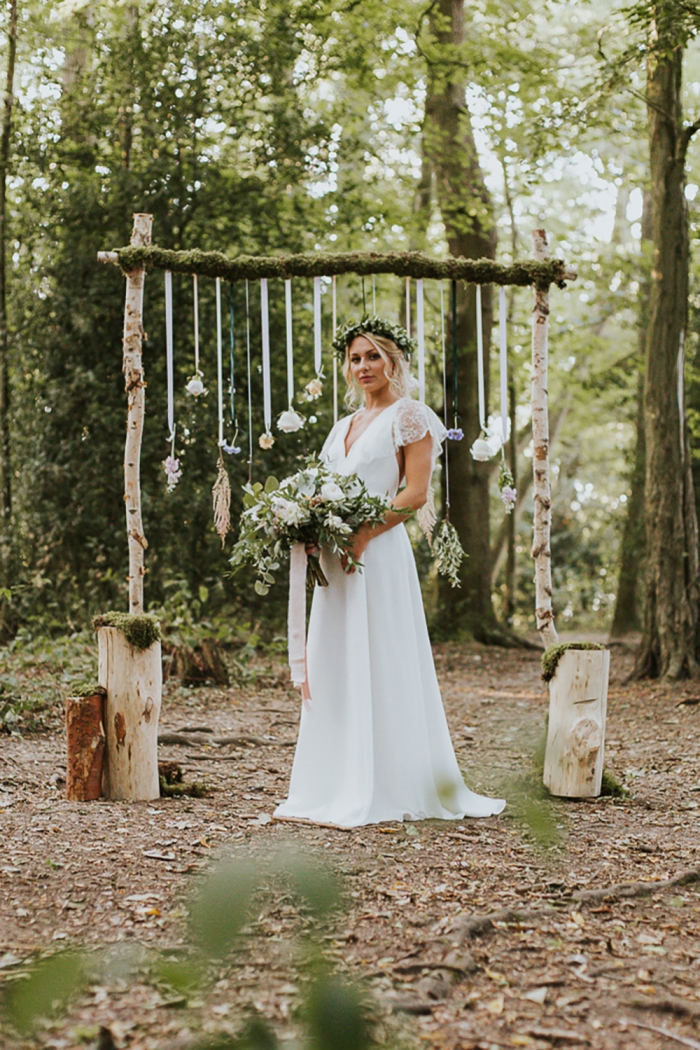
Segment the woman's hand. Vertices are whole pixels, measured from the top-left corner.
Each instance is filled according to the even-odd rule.
[[[355,572],[355,565],[351,564],[350,557],[355,562],[361,562],[365,550],[373,535],[373,530],[371,526],[367,525],[362,525],[353,536],[353,542],[348,552],[341,557],[341,563],[345,572],[349,574]]]

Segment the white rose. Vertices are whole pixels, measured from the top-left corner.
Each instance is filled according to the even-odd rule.
[[[202,380],[197,377],[193,377],[187,384],[185,389],[188,394],[197,397],[205,393],[206,393]]]
[[[344,494],[342,488],[334,482],[328,482],[321,486],[320,494],[322,499],[327,501],[334,502],[340,501],[344,498]]]
[[[292,433],[297,431],[304,426],[304,418],[291,408],[281,413],[276,424],[280,430],[286,433]]]
[[[474,459],[478,461],[487,461],[492,457],[494,453],[488,441],[480,438],[475,441],[471,447],[471,454]]]
[[[293,525],[300,524],[304,517],[304,513],[301,507],[291,501],[283,499],[275,499],[272,504],[274,512],[281,521],[288,525]]]

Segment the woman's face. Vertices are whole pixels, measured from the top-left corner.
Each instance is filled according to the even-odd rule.
[[[377,349],[366,337],[360,335],[353,340],[348,351],[348,356],[351,375],[363,391],[377,394],[383,391],[389,384],[389,378],[386,373],[387,365]]]

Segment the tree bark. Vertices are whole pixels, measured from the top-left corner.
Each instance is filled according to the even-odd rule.
[[[431,44],[426,51],[429,65],[424,127],[424,147],[432,160],[436,193],[451,255],[470,259],[495,258],[496,238],[491,201],[479,162],[466,95],[467,82],[458,53],[465,39],[464,0],[438,0],[430,16]],[[468,286],[458,286],[456,331],[460,355],[456,377],[448,366],[448,399],[452,397],[456,379],[460,396],[459,409],[464,441],[450,445],[451,518],[467,556],[461,571],[461,588],[454,592],[441,577],[437,628],[443,637],[470,635],[484,642],[496,637],[498,629],[492,604],[489,567],[489,465],[473,460],[468,449],[480,433],[477,394],[476,315],[474,290]],[[483,287],[485,354],[489,353],[492,310],[490,286]]]
[[[558,638],[554,623],[552,599],[551,548],[551,497],[549,467],[549,427],[547,397],[548,371],[548,331],[549,297],[548,290],[536,288],[533,315],[532,352],[532,394],[531,398],[533,446],[534,527],[532,554],[535,564],[536,606],[536,625],[545,648],[557,643]],[[534,256],[542,262],[549,255],[545,230],[533,231]]]
[[[693,484],[687,456],[687,430],[683,394],[683,348],[686,329],[689,286],[689,228],[685,192],[685,164],[688,143],[696,127],[683,128],[681,102],[683,49],[665,27],[672,21],[671,0],[656,4],[657,21],[650,26],[650,45],[647,61],[647,88],[652,209],[652,266],[648,329],[645,349],[644,420],[646,454],[645,505],[647,571],[643,635],[634,670],[638,677],[695,677],[700,671],[696,653],[698,618],[698,536]]]
[[[129,553],[129,613],[136,614],[143,612],[144,552],[148,545],[143,531],[140,484],[140,457],[145,411],[145,384],[142,360],[143,324],[143,296],[145,269],[139,268],[127,274],[123,345],[123,370],[128,401],[127,428],[124,463],[126,521]],[[145,246],[151,243],[152,215],[136,214],[130,244],[134,246]]]
[[[612,638],[620,638],[641,628],[642,582],[643,578],[642,568],[645,544],[644,505],[645,463],[644,406],[644,357],[649,313],[650,279],[645,257],[651,246],[652,229],[651,216],[651,194],[645,190],[643,203],[642,226],[642,250],[645,273],[640,285],[638,304],[638,353],[639,359],[638,398],[635,425],[635,444],[629,496],[621,543],[619,576],[613,621],[610,634]]]
[[[106,691],[105,708],[106,758],[103,782],[105,798],[125,800],[151,800],[159,797],[160,792],[158,768],[158,725],[162,694],[162,669],[161,642],[156,642],[145,650],[134,649],[118,629],[101,626],[98,630],[99,682]]]
[[[10,388],[9,335],[7,309],[7,265],[6,256],[7,234],[7,184],[10,162],[10,153],[17,41],[17,0],[10,0],[7,39],[7,61],[0,147],[0,542],[2,546],[2,584],[7,587],[10,561],[12,497],[10,453],[11,454],[9,413],[10,409]]]
[[[101,796],[105,742],[103,718],[104,692],[100,690],[89,696],[71,697],[66,699],[66,747],[67,751],[66,796],[68,800],[81,801],[96,800]]]
[[[544,784],[554,796],[574,798],[596,797],[600,794],[603,768],[610,653],[606,650],[589,651],[570,649],[561,654],[554,678],[549,682],[550,698],[547,745],[544,769]]]

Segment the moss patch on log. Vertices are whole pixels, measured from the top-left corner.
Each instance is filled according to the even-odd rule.
[[[602,776],[600,796],[623,799],[628,798],[630,794],[629,790],[620,782],[610,769],[604,767]]]
[[[535,286],[545,291],[552,283],[562,288],[575,277],[563,259],[553,259],[545,262],[525,261],[509,265],[500,264],[488,259],[475,260],[451,257],[437,259],[422,252],[364,252],[330,253],[325,252],[272,256],[239,256],[231,259],[219,252],[198,250],[176,251],[150,246],[146,247],[127,247],[116,250],[119,266],[125,274],[144,267],[168,270],[173,272],[220,278],[230,282],[247,279],[331,276],[352,273],[359,275],[392,274],[401,277],[437,279],[452,279],[475,284],[492,284],[504,286]]]
[[[569,643],[562,643],[551,646],[546,649],[541,658],[542,678],[543,682],[548,682],[554,677],[560,659],[564,652],[568,650],[605,650],[606,646],[600,643],[588,642],[573,642]]]
[[[103,627],[112,627],[120,631],[134,649],[145,650],[161,639],[161,629],[158,620],[150,614],[133,614],[111,611],[94,618],[93,625],[96,629]]]

